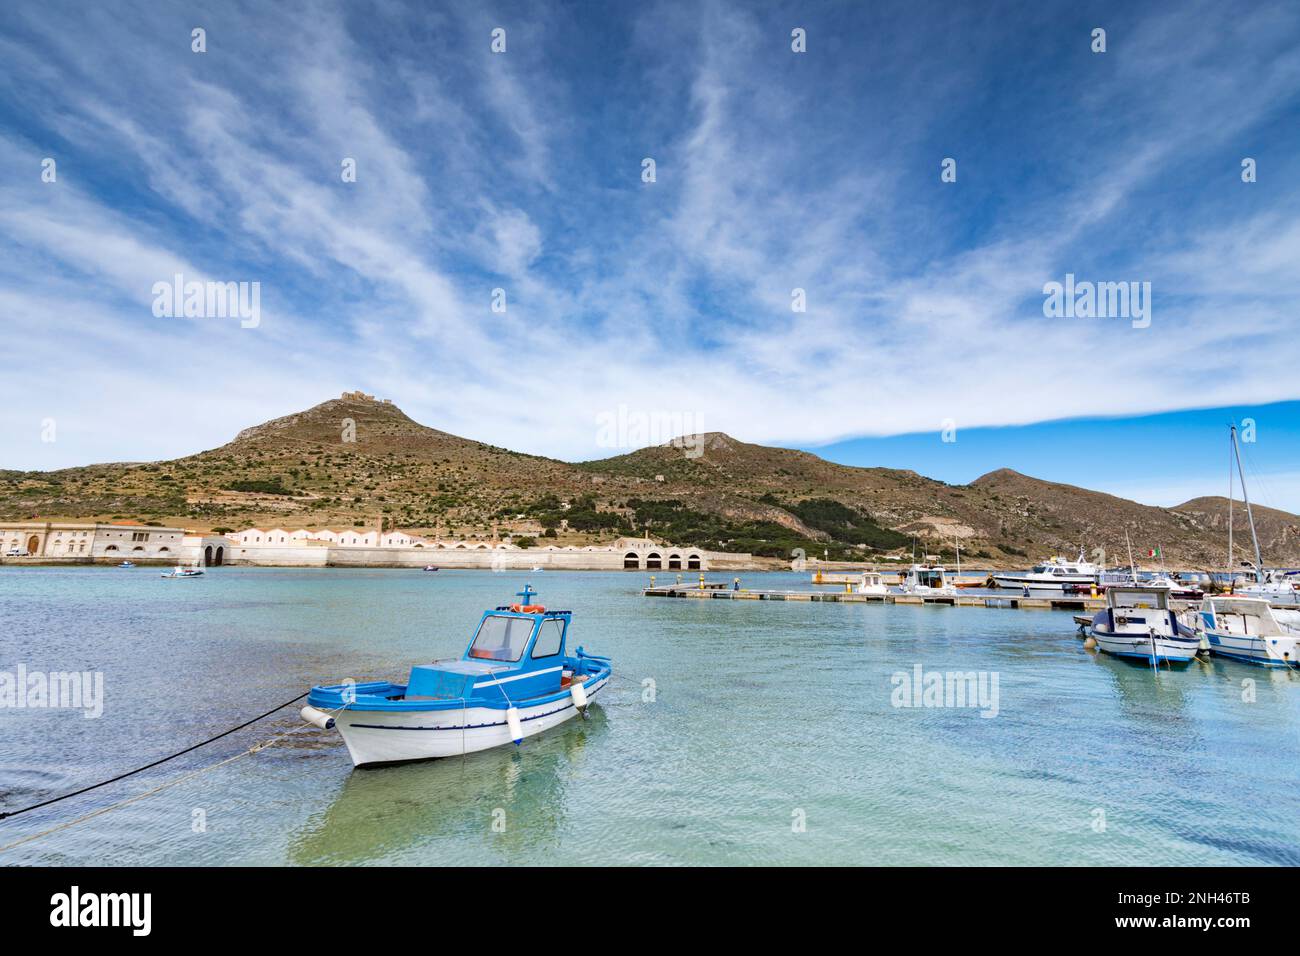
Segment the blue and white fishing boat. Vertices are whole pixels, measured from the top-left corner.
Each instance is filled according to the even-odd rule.
[[[1142,659],[1154,665],[1161,663],[1186,664],[1196,656],[1200,646],[1199,636],[1180,622],[1170,606],[1170,590],[1166,587],[1116,585],[1106,589],[1107,607],[1096,614],[1092,620],[1091,633],[1101,651],[1121,657]]]
[[[1207,639],[1212,653],[1233,659],[1268,666],[1300,666],[1300,628],[1291,626],[1278,618],[1287,613],[1274,611],[1266,598],[1215,595],[1204,598],[1199,613],[1199,629]]]
[[[344,683],[312,687],[302,717],[320,728],[340,731],[356,767],[460,755],[520,741],[585,712],[593,698],[610,681],[612,670],[610,659],[587,654],[581,646],[571,655],[567,653],[572,611],[554,611],[529,603],[536,593],[527,584],[519,596],[523,602],[483,612],[472,640],[461,658],[413,666],[406,684],[382,682]]]

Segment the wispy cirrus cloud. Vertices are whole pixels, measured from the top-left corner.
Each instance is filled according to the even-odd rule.
[[[504,445],[568,458],[597,455],[595,413],[620,406],[681,410],[742,438],[810,445],[850,436],[924,431],[955,415],[966,427],[1296,398],[1293,295],[1299,268],[1297,158],[1284,133],[1300,102],[1300,22],[1284,3],[1230,13],[1211,4],[1148,13],[1118,5],[1083,19],[1067,5],[997,16],[905,3],[871,12],[832,4],[790,14],[726,4],[658,4],[626,11],[461,4],[435,10],[387,1],[363,7],[347,4],[225,5],[179,11],[127,3],[110,12],[71,4],[17,4],[0,37],[11,70],[0,83],[0,292],[7,338],[37,360],[21,367],[0,450],[9,467],[174,455],[226,441],[241,426],[357,387],[391,396],[423,422]],[[151,315],[148,288],[175,274],[262,282],[264,320],[256,330]],[[1151,282],[1157,299],[1151,329],[1116,320],[1049,320],[1042,315],[1042,285],[1065,274]],[[37,424],[55,404],[76,437],[41,447]],[[192,397],[196,381],[212,383],[214,400],[173,420],[150,413]],[[80,398],[53,390],[41,371],[51,362],[78,375]],[[1108,25],[1108,53],[1087,50],[1093,20]],[[1239,160],[1257,157],[1261,181],[1241,183]],[[808,54],[789,51],[791,27],[808,29]],[[58,158],[59,183],[40,182],[42,157]],[[192,27],[208,29],[208,53],[190,52]],[[940,159],[957,159],[958,182],[939,182]],[[506,54],[489,51],[494,26],[509,34]],[[656,159],[657,183],[640,181],[642,158]],[[356,160],[356,183],[340,178],[344,158]],[[791,311],[793,289],[805,290],[807,312]],[[127,379],[132,397],[100,402]],[[491,310],[495,288],[506,291],[506,312]]]

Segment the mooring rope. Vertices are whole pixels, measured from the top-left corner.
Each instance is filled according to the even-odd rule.
[[[165,782],[149,790],[123,799],[117,802],[24,837],[0,847],[0,853],[66,829],[85,821],[138,801],[181,784],[202,774],[226,765],[269,747],[283,740],[310,732],[306,727],[295,730],[287,730],[272,738],[256,743],[244,751],[205,767],[200,768],[173,780]],[[208,743],[265,717],[299,700],[304,694],[266,713],[203,743]],[[329,714],[335,717],[348,707],[346,703]],[[38,805],[43,806],[74,795],[68,794]],[[112,781],[105,782],[77,792],[81,793]],[[36,807],[30,807],[10,814],[10,816]],[[115,779],[130,775],[126,773]]]
[[[145,765],[83,788],[13,811],[0,812],[0,821],[12,817],[51,805],[114,783],[186,754],[247,727],[306,697],[308,693],[303,693],[237,726],[186,748]]]

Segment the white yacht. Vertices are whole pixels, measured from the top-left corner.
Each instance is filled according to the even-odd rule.
[[[1032,590],[1065,592],[1080,586],[1097,585],[1102,569],[1085,559],[1084,551],[1081,547],[1077,560],[1071,561],[1058,557],[1036,565],[1027,572],[1009,572],[995,573],[992,578],[998,587],[1019,590],[1027,589]]]
[[[957,589],[948,582],[947,571],[942,565],[930,563],[912,564],[902,581],[902,591],[906,594],[929,595],[956,595]]]

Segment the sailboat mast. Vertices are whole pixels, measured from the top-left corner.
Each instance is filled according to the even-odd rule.
[[[1233,438],[1233,432],[1230,431],[1228,518],[1228,545],[1226,569],[1229,577],[1229,591],[1232,591],[1232,582],[1234,578],[1233,549],[1234,474],[1233,469],[1233,451],[1235,447],[1235,442]],[[1231,427],[1235,431],[1235,424]]]
[[[1231,438],[1239,476],[1242,484],[1243,494],[1243,500],[1245,504],[1253,542],[1256,560],[1255,564],[1256,578],[1257,583],[1262,583],[1264,579],[1262,560],[1255,526],[1253,520],[1253,516],[1246,487],[1238,443],[1237,443],[1235,423],[1231,428]]]
[[[1130,578],[1133,585],[1137,585],[1137,571],[1133,559],[1133,555],[1131,546],[1131,542],[1127,528],[1125,532],[1128,555],[1130,563]]]

